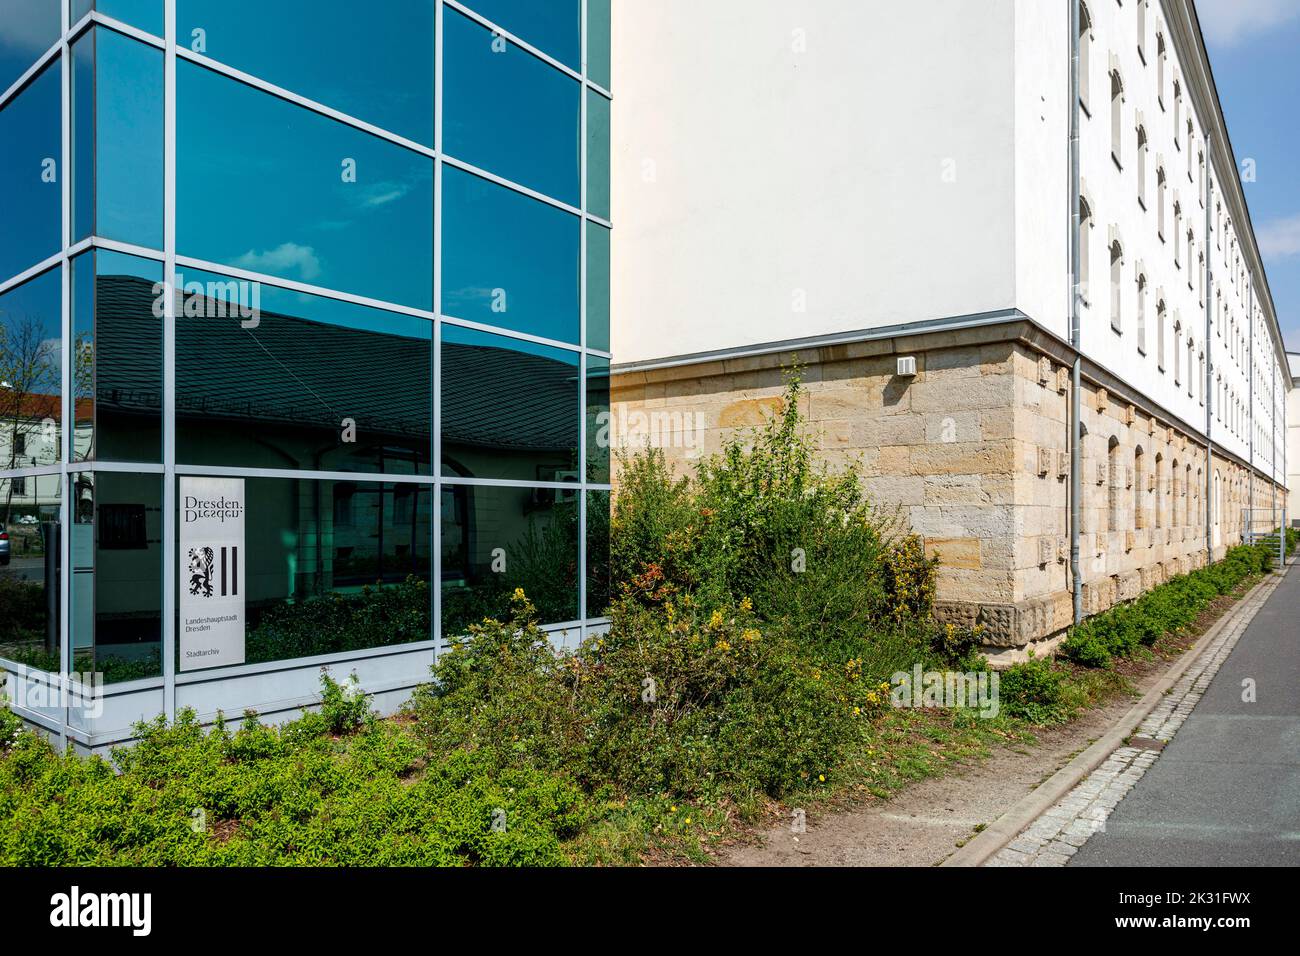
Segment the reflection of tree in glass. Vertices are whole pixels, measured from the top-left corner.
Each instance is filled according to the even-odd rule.
[[[19,313],[0,313],[0,448],[4,449],[4,468],[14,469],[30,465],[25,459],[31,456],[27,449],[34,435],[45,440],[53,436],[40,434],[47,419],[57,423],[62,415],[59,400],[61,361],[58,341],[46,338],[47,323],[38,315]],[[7,482],[0,523],[9,524],[14,483]],[[51,452],[52,459],[57,459],[56,450]]]

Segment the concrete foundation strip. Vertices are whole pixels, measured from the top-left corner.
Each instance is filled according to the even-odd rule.
[[[1266,590],[1271,595],[1287,572],[1288,568],[1279,573],[1272,574],[1240,599],[1236,607],[1220,618],[1110,730],[941,863],[941,866],[976,867],[984,864],[1059,801],[1117,750],[1123,746],[1125,738],[1133,735],[1166,694],[1218,636],[1244,613],[1255,614],[1259,607],[1249,608],[1249,599]]]

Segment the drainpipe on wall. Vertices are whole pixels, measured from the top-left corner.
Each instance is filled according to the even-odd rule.
[[[1253,347],[1256,328],[1254,306],[1253,277],[1248,292],[1249,340],[1249,363],[1248,367],[1249,399],[1249,433],[1250,433],[1248,478],[1249,482],[1246,536],[1253,545],[1253,524],[1255,520],[1253,505],[1253,484],[1255,467],[1254,416],[1254,374]],[[1210,246],[1207,241],[1207,257]]]
[[[1081,564],[1081,530],[1082,458],[1081,450],[1082,428],[1081,415],[1082,397],[1081,374],[1080,292],[1079,273],[1081,262],[1079,241],[1080,223],[1080,135],[1079,102],[1080,32],[1081,20],[1079,0],[1069,0],[1070,5],[1069,128],[1069,191],[1070,213],[1067,221],[1069,225],[1070,345],[1074,351],[1070,403],[1070,567],[1074,624],[1079,625],[1083,619]]]
[[[1213,345],[1213,297],[1212,293],[1213,271],[1213,261],[1211,237],[1212,221],[1212,164],[1205,174],[1205,224],[1206,246],[1205,301],[1206,354],[1205,391],[1207,460],[1206,479],[1206,524],[1205,539],[1207,554],[1207,564],[1214,560],[1213,539],[1213,527],[1215,515],[1213,449],[1212,426],[1216,393],[1213,388],[1214,376]],[[1213,156],[1213,141],[1207,137],[1206,148],[1208,154]],[[1191,255],[1188,251],[1189,267]],[[1189,142],[1189,157],[1191,147]]]

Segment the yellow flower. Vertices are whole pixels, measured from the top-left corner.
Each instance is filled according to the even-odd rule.
[[[818,775],[819,782],[825,782],[825,776],[821,774]]]
[[[725,652],[731,649],[731,645],[725,640],[721,640],[716,644],[716,648],[721,651]]]
[[[688,815],[683,822],[688,825],[692,823],[692,818]]]
[[[740,603],[740,609],[747,612],[752,610],[753,605],[751,599],[748,597],[744,597]]]
[[[724,622],[724,618],[722,612],[719,610],[715,610],[710,617],[709,626],[712,628],[718,628],[722,626]]]
[[[761,635],[759,631],[755,629],[747,629],[742,634],[743,639],[748,642],[753,642],[759,639]]]
[[[517,587],[514,592],[513,599],[517,601],[521,601],[526,600],[526,595],[524,589],[521,587]]]
[[[861,712],[860,707],[855,706],[853,709],[853,716],[860,716]]]

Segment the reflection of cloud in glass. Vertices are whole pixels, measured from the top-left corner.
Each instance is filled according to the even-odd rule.
[[[287,242],[272,250],[260,252],[250,250],[235,260],[235,265],[250,271],[280,275],[296,271],[300,280],[309,282],[319,277],[322,271],[320,260],[312,247]]]
[[[401,183],[383,182],[364,187],[361,193],[361,207],[366,208],[372,208],[389,204],[402,198],[410,192],[410,186]]]

